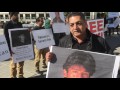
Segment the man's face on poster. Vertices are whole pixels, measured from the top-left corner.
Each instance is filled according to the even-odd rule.
[[[75,65],[71,66],[67,69],[69,70],[65,70],[64,68],[64,77],[67,78],[89,78],[90,76],[89,72],[87,72],[85,68],[81,65]]]
[[[25,43],[25,36],[22,34],[19,36],[20,42]]]

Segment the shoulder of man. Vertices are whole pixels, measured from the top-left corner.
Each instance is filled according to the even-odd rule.
[[[38,30],[39,29],[38,26],[34,26],[33,29],[34,30]]]
[[[69,35],[67,35],[65,36],[60,39],[59,46],[62,47],[68,47],[69,48],[70,43],[71,45],[71,36]]]
[[[12,24],[12,21],[9,21],[5,23],[4,28],[5,29],[11,28]]]
[[[97,45],[101,45],[102,46],[104,50],[103,51],[108,54],[112,54],[113,53],[112,50],[105,39],[97,35],[93,34],[92,36],[93,38],[93,42],[97,43]]]
[[[6,22],[5,25],[8,25],[13,23],[10,21]]]
[[[18,22],[18,26],[19,24],[22,28],[23,27],[21,22]]]

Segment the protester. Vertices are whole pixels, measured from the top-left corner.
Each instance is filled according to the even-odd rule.
[[[71,34],[64,37],[60,40],[59,46],[61,47],[75,49],[84,50],[96,52],[105,53],[112,53],[112,51],[105,40],[101,37],[94,34],[93,34],[88,30],[87,25],[84,14],[80,12],[73,12],[69,14],[68,17],[68,23],[70,27],[70,32]],[[54,54],[50,52],[49,51],[46,55],[46,60],[52,60],[52,58]]]
[[[44,25],[45,29],[50,29],[51,27],[51,20],[48,18],[46,18],[45,23],[45,27]]]
[[[11,50],[10,44],[9,33],[8,29],[21,28],[22,28],[22,24],[19,22],[18,21],[18,16],[19,12],[9,12],[10,17],[10,21],[5,24],[4,29],[4,34],[6,38],[10,52],[11,52],[11,56],[12,56],[13,53]],[[23,71],[24,61],[17,63],[17,64],[13,62],[13,61],[12,57],[11,58],[10,69],[10,77],[12,78],[16,78],[17,77],[17,73],[18,73],[18,77],[20,78],[24,78],[24,77],[23,73],[24,75]]]
[[[37,74],[40,74],[40,70],[38,69],[41,67],[39,67],[41,56],[43,57],[43,68],[47,68],[45,57],[46,53],[48,50],[48,48],[41,49],[37,49],[36,46],[37,45],[34,45],[35,49],[34,47],[35,51],[35,61],[34,59],[35,63],[35,70]],[[43,26],[44,21],[43,18],[39,17],[36,19],[36,26],[32,29],[35,30],[45,29]]]

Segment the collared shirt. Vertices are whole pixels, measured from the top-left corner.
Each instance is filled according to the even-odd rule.
[[[82,43],[78,43],[77,39],[76,39],[72,36],[71,35],[72,41],[73,45],[72,43],[72,49],[87,50],[88,49],[88,45],[90,42],[90,37],[88,35],[87,37]]]

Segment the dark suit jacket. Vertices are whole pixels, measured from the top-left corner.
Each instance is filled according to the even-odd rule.
[[[6,23],[4,27],[4,34],[6,38],[8,45],[10,51],[11,51],[10,44],[9,33],[8,29],[21,28],[22,28],[22,24],[19,22],[15,23],[12,21],[10,21]]]

